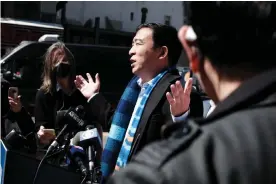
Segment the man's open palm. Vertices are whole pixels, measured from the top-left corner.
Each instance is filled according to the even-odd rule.
[[[190,95],[192,88],[192,78],[190,78],[185,84],[184,90],[183,88],[180,82],[181,81],[176,81],[175,85],[171,85],[171,93],[167,92],[166,95],[168,101],[170,105],[171,114],[176,117],[179,116],[180,116],[189,110],[190,100]]]
[[[76,80],[74,81],[77,88],[83,95],[86,99],[88,99],[95,94],[99,92],[100,88],[100,80],[98,72],[95,77],[95,83],[94,81],[89,73],[85,74],[87,75],[88,81],[84,79],[81,75],[77,75],[76,78]]]

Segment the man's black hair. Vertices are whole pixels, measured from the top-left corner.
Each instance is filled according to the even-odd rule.
[[[153,36],[152,34],[154,44],[154,48],[165,46],[168,48],[168,52],[169,66],[173,66],[177,64],[179,58],[182,50],[182,47],[180,42],[178,38],[177,30],[174,27],[166,25],[154,23],[146,23],[138,26],[136,33],[141,29],[144,28],[150,28],[153,32]]]
[[[273,54],[276,50],[276,3],[272,2],[190,2],[189,13],[189,23],[193,28],[197,36],[197,44],[202,55],[208,58],[214,67],[215,67],[229,77],[243,77],[241,76],[237,76],[248,72],[254,74],[276,66],[276,54]]]

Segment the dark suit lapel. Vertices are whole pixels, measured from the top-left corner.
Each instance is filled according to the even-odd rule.
[[[147,102],[144,110],[138,127],[135,135],[134,142],[132,146],[131,152],[129,158],[130,158],[133,152],[133,151],[139,143],[144,132],[145,132],[145,128],[149,122],[149,119],[153,111],[159,103],[162,98],[167,90],[170,84],[178,79],[180,79],[180,76],[178,75],[174,75],[170,73],[167,73],[158,83],[155,87],[151,93]]]

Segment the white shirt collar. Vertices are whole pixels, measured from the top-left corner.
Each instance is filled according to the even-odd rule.
[[[212,107],[216,106],[214,102],[211,100],[209,102],[211,106]]]
[[[141,88],[146,86],[151,83],[152,83],[152,82],[154,78],[147,82],[142,84],[142,80],[140,77],[137,81],[137,83]]]

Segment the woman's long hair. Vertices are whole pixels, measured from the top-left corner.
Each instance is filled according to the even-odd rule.
[[[69,78],[70,82],[70,85],[73,89],[74,84],[75,74],[75,64],[74,57],[73,55],[65,45],[64,43],[59,41],[50,46],[47,51],[45,55],[44,68],[42,76],[42,80],[43,80],[42,84],[40,88],[41,89],[46,93],[51,93],[51,94],[55,91],[56,85],[56,77],[54,73],[54,69],[56,64],[59,62],[63,61],[67,61],[71,65],[71,69]]]

